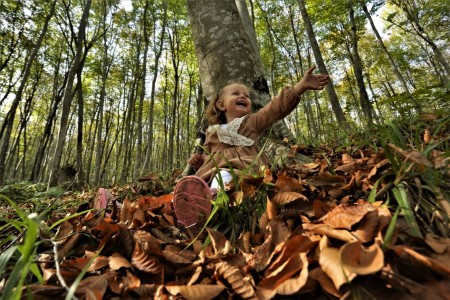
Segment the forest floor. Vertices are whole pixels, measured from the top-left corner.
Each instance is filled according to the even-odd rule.
[[[426,128],[414,137],[405,137],[405,131],[392,126],[392,134],[384,144],[311,147],[292,147],[279,168],[237,178],[225,191],[219,193],[214,203],[212,216],[202,232],[196,236],[190,231],[178,228],[172,202],[175,178],[164,179],[151,173],[133,184],[95,191],[67,192],[58,197],[41,191],[38,185],[13,185],[3,188],[1,219],[0,290],[3,299],[21,298],[46,299],[52,298],[105,299],[144,298],[181,299],[268,299],[272,298],[335,299],[384,299],[396,297],[403,299],[447,299],[450,294],[450,252],[449,223],[450,207],[449,122],[438,128]],[[277,216],[270,219],[265,209],[268,200],[275,206]],[[313,159],[307,164],[295,162],[297,152]],[[98,209],[100,202],[107,203],[106,209]]]

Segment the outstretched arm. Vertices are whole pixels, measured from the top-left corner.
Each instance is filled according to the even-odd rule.
[[[316,75],[312,73],[316,67],[314,66],[309,69],[305,73],[303,78],[297,83],[293,87],[296,93],[299,95],[303,94],[306,90],[322,90],[324,87],[329,81],[329,76],[320,74]]]
[[[308,90],[321,90],[329,81],[329,76],[320,74],[316,75],[311,73],[315,70],[315,66],[307,70],[303,78],[292,87],[286,87],[265,106],[263,108],[253,115],[254,121],[254,126],[257,130],[261,131],[270,126],[276,121],[281,119],[288,115],[298,105],[301,95]]]

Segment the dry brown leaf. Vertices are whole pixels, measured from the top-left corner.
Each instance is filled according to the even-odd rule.
[[[338,298],[342,298],[342,295],[335,286],[333,282],[329,276],[323,271],[321,267],[317,267],[309,271],[308,276],[313,279],[319,282],[319,283],[324,290],[328,293]]]
[[[141,227],[142,225],[146,223],[145,213],[146,212],[140,209],[136,209],[134,212],[132,219],[132,224],[129,229],[133,229]]]
[[[296,277],[291,278],[285,281],[276,288],[276,293],[280,295],[291,295],[298,292],[302,287],[306,284],[308,276],[308,261],[306,253],[300,253],[299,255],[301,259],[303,264],[303,268],[301,269],[300,274]]]
[[[119,221],[124,224],[129,224],[130,221],[131,223],[132,217],[132,212],[131,203],[128,198],[127,196],[123,202],[120,212]]]
[[[250,251],[250,242],[251,232],[249,231],[246,232],[241,234],[238,239],[235,243],[234,246],[244,253],[249,253]]]
[[[65,241],[69,235],[69,234],[73,232],[74,228],[74,226],[68,221],[70,220],[65,220],[67,221],[62,222],[59,227],[53,239],[59,243],[61,243]]]
[[[339,166],[334,169],[335,171],[336,172],[351,173],[355,170],[356,164],[356,163],[352,161],[352,162],[347,163]]]
[[[278,206],[282,206],[299,199],[303,200],[308,201],[307,197],[299,193],[295,192],[281,192],[276,194],[269,200],[273,203]]]
[[[66,257],[67,254],[74,248],[78,241],[80,237],[80,233],[76,233],[70,237],[64,244],[62,248],[59,248],[57,252],[58,254],[58,258],[61,260]]]
[[[347,243],[340,248],[339,253],[339,258],[340,262],[344,269],[356,274],[361,275],[366,275],[378,272],[384,267],[384,256],[383,252],[376,242],[375,244],[368,247],[364,247],[361,241],[355,241],[353,242]]]
[[[141,282],[139,278],[133,274],[128,270],[126,270],[126,274],[127,274],[125,282],[128,289],[135,289],[140,287],[141,286]]]
[[[346,180],[344,176],[336,175],[332,175],[324,173],[320,174],[315,176],[316,177],[309,178],[305,180],[308,184],[316,186],[342,186],[345,184]],[[326,164],[326,168],[328,167]]]
[[[425,241],[430,248],[432,248],[435,252],[439,254],[443,254],[447,249],[450,249],[450,239],[448,238],[443,237],[439,237],[430,233],[426,233]]]
[[[258,288],[273,290],[277,288],[281,284],[303,268],[303,262],[299,253],[296,254],[292,255],[282,262],[282,264],[278,264],[276,268],[270,268],[269,271],[271,272],[266,272],[264,277],[260,283],[258,284]]]
[[[243,275],[239,269],[224,261],[222,261],[214,265],[216,272],[226,280],[231,286],[234,292],[242,298],[245,299],[255,299],[256,297],[255,291],[252,282],[251,277],[247,277]]]
[[[395,145],[391,143],[388,143],[388,146],[396,152],[401,155],[405,158],[405,161],[411,161],[417,164],[431,167],[432,165],[430,161],[424,156],[420,152],[412,150],[404,150]]]
[[[115,252],[109,258],[109,267],[113,270],[118,270],[123,267],[124,268],[130,268],[132,267],[129,261],[120,254],[121,253]]]
[[[137,267],[140,270],[149,273],[154,274],[158,274],[162,272],[162,267],[161,265],[156,258],[156,257],[149,255],[138,242],[136,242],[133,253],[132,254],[132,258],[131,262],[133,266]]]
[[[214,255],[226,255],[230,253],[233,249],[232,245],[231,244],[226,238],[223,234],[215,230],[211,229],[208,228],[207,230],[211,238],[211,240],[214,250]]]
[[[184,257],[178,254],[178,252],[163,250],[162,253],[166,260],[173,264],[191,264],[192,262]]]
[[[315,199],[313,203],[313,208],[314,216],[318,219],[322,218],[325,215],[331,210],[331,208],[328,204],[323,201],[316,199]]]
[[[194,272],[191,277],[187,283],[187,286],[190,286],[194,284],[198,279],[202,273],[203,272],[203,268],[201,266],[197,266]]]
[[[271,264],[267,270],[266,275],[271,273],[275,273],[281,266],[286,261],[292,256],[302,252],[307,253],[318,244],[319,240],[318,238],[313,236],[309,237],[302,235],[297,235],[288,239],[283,246],[281,252],[275,260]],[[279,252],[277,249],[275,251]]]
[[[350,230],[352,226],[360,221],[367,213],[377,209],[371,204],[367,202],[364,204],[354,205],[350,205],[342,204],[337,206],[321,219],[324,223],[335,229],[340,228],[346,229]]]
[[[348,231],[344,229],[335,229],[326,224],[318,224],[306,223],[308,224],[303,224],[303,229],[320,235],[325,235],[331,238],[334,238],[339,240],[348,242],[356,240],[357,238]]]
[[[107,283],[106,279],[102,276],[89,276],[91,277],[84,278],[80,283],[77,288],[76,294],[86,294],[85,298],[87,299],[94,300],[94,299],[99,300],[103,299],[104,294],[106,291],[107,287]]]
[[[450,265],[446,264],[443,264],[439,261],[435,259],[431,258],[419,253],[408,247],[403,245],[396,245],[391,247],[391,249],[395,251],[400,257],[406,257],[408,256],[421,263],[447,276],[450,276]]]
[[[357,229],[351,232],[355,236],[364,243],[367,242],[372,241],[376,235],[379,222],[378,211],[379,210],[374,210],[367,213],[360,222]]]
[[[301,192],[303,189],[299,181],[295,178],[290,176],[285,171],[277,174],[277,179],[275,183],[275,190],[280,193],[281,192]]]
[[[354,162],[354,160],[348,153],[344,153],[343,155],[342,153],[342,162],[343,164],[347,164],[353,162]]]
[[[203,299],[212,299],[218,296],[225,288],[225,286],[215,285],[200,284],[198,285],[190,285],[192,286],[178,285],[172,286],[166,285],[165,288],[170,294],[175,296],[179,294],[186,299],[190,300],[190,299],[194,300]]]
[[[390,163],[389,159],[386,158],[382,160],[375,165],[373,167],[369,173],[367,175],[367,180],[370,180],[373,176],[377,174],[378,169],[379,169],[386,165]]]
[[[334,284],[337,290],[339,290],[341,286],[347,283],[352,281],[356,276],[356,274],[349,271],[344,267],[340,264],[339,255],[339,249],[330,247],[323,250],[320,254],[319,259],[319,263],[323,271],[330,277]]]

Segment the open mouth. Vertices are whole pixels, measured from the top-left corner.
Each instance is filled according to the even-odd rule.
[[[236,105],[242,106],[246,107],[247,105],[246,101],[244,100],[238,100],[236,103]]]

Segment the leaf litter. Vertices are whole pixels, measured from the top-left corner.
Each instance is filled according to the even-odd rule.
[[[260,175],[242,179],[239,186],[230,188],[227,192],[230,200],[239,199],[236,209],[251,202],[260,202],[267,210],[253,211],[253,215],[239,217],[257,219],[248,226],[222,222],[219,216],[196,238],[188,231],[178,228],[172,205],[172,193],[164,193],[164,189],[152,190],[141,188],[147,184],[161,186],[161,178],[151,174],[142,178],[138,186],[122,200],[117,190],[103,190],[91,204],[94,210],[62,222],[54,230],[52,241],[57,247],[44,243],[39,247],[36,260],[44,279],[44,284],[30,283],[23,288],[23,298],[30,294],[34,299],[63,298],[68,294],[65,284],[70,287],[82,271],[87,270],[74,293],[78,299],[160,298],[167,299],[273,299],[290,297],[350,299],[354,297],[377,299],[401,295],[406,299],[424,298],[445,299],[450,293],[450,247],[448,213],[439,203],[448,201],[442,191],[430,192],[430,188],[419,172],[413,173],[412,168],[433,168],[448,176],[450,167],[442,164],[442,155],[435,152],[428,159],[413,151],[404,151],[390,144],[390,150],[398,152],[404,164],[409,164],[409,177],[403,173],[400,181],[382,147],[376,152],[369,149],[355,149],[337,152],[322,149],[308,153],[315,161],[307,164],[286,164],[277,172],[266,171]],[[420,234],[411,234],[411,224],[404,218],[406,211],[396,200],[393,190],[395,180],[402,184],[411,208],[415,214]],[[234,225],[238,226],[239,238],[229,237],[230,230],[220,230]],[[400,212],[394,224],[390,224],[397,207]],[[47,219],[47,226],[51,226],[58,218]],[[293,147],[293,155],[302,149]]]

